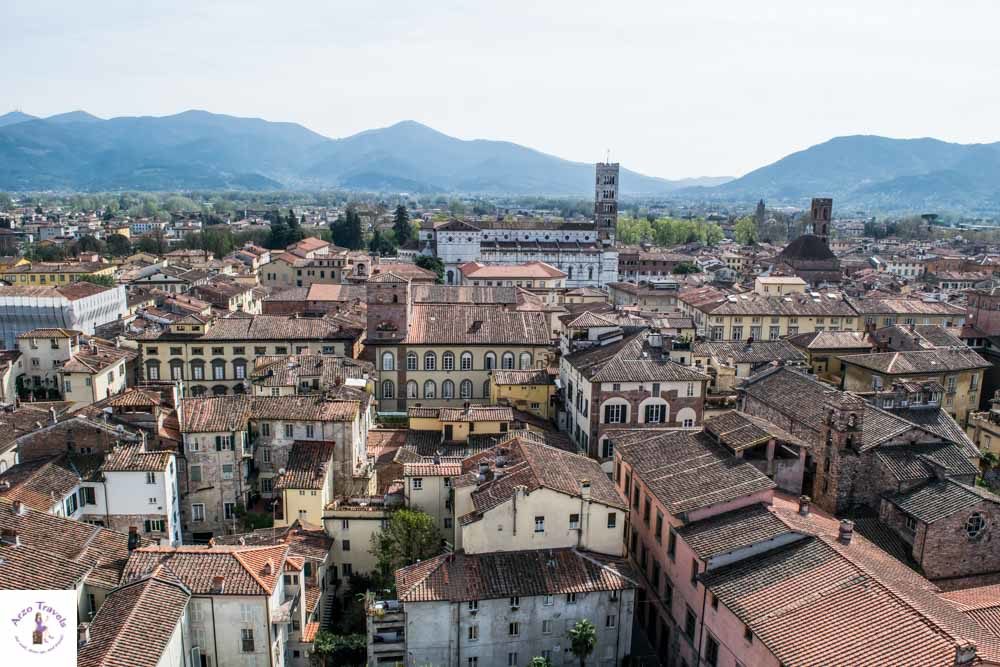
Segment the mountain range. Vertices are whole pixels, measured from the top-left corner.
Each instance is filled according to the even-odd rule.
[[[297,124],[272,122],[194,111],[163,117],[124,117],[102,120],[81,110],[42,119],[15,111],[0,117],[0,190],[80,190],[273,189],[340,188],[371,191],[444,192],[538,195],[591,195],[592,165],[569,161],[509,142],[456,139],[413,121],[404,121],[385,128],[369,130],[341,139],[330,139]],[[663,195],[684,187],[715,185],[728,179],[688,179],[672,182],[623,169],[624,195]]]
[[[388,192],[541,195],[590,197],[594,165],[566,160],[509,142],[457,139],[411,120],[333,140],[297,124],[192,111],[169,116],[102,119],[80,110],[40,119],[18,111],[0,116],[0,190],[72,190],[311,189],[334,188]],[[833,196],[839,211],[858,209],[873,212],[1000,212],[1000,143],[964,145],[931,139],[898,139],[861,135],[840,137],[794,153],[738,178],[702,178],[667,180],[622,169],[621,195],[687,201],[749,203],[763,197],[770,204],[805,205],[811,196]]]

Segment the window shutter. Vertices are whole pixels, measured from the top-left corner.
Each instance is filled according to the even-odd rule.
[[[222,450],[222,436],[215,436],[215,442],[217,452]]]
[[[148,533],[151,532],[150,527],[150,520],[144,520],[144,532]]]
[[[611,406],[609,405],[605,407],[604,422],[606,423],[610,423],[611,417]]]

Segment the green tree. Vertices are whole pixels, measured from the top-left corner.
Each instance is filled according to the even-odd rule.
[[[401,246],[406,244],[412,238],[413,228],[410,223],[409,215],[405,205],[399,204],[395,210],[393,228],[397,244]]]
[[[581,667],[585,667],[586,660],[594,650],[597,641],[596,628],[590,620],[586,619],[582,619],[576,622],[568,632],[571,643],[571,652],[579,659]]]
[[[420,560],[424,560],[440,553],[441,549],[442,537],[435,524],[433,517],[423,511],[408,509],[399,509],[394,512],[385,528],[372,536],[371,552],[376,558],[379,570],[383,576]]]
[[[320,630],[316,635],[313,645],[312,663],[319,667],[348,665],[346,666],[364,665],[366,660],[367,637],[363,634],[337,635],[327,630]]]
[[[701,269],[695,264],[691,262],[681,262],[674,267],[672,273],[676,275],[684,275],[696,273],[700,273]]]
[[[383,235],[379,230],[375,230],[373,235],[368,244],[369,252],[382,256],[396,255],[396,246],[389,234]]]
[[[544,657],[540,656],[535,656],[528,662],[528,667],[552,667],[550,660]]]
[[[444,265],[441,259],[435,256],[421,255],[415,259],[415,265],[421,268],[434,272],[437,276],[436,281],[437,284],[444,284]]]
[[[364,241],[360,216],[352,206],[349,206],[343,215],[342,213],[331,225],[332,238],[335,245],[354,250],[360,250],[364,245]]]
[[[114,278],[109,275],[84,275],[79,278],[79,281],[91,283],[104,286],[113,286],[116,284]]]
[[[112,234],[107,238],[106,245],[107,252],[113,256],[118,257],[122,257],[131,254],[132,250],[131,242],[124,236],[120,234]]]
[[[75,244],[75,249],[76,254],[83,252],[95,252],[99,253],[103,252],[105,245],[98,239],[92,235],[85,235],[80,237]]]
[[[735,241],[742,245],[752,245],[756,243],[758,239],[758,230],[752,218],[745,217],[738,220],[734,228]]]
[[[705,233],[704,243],[709,246],[715,246],[725,238],[724,232],[718,224],[712,223],[704,225],[704,235]]]

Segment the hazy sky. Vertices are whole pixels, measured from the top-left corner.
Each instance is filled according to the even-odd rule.
[[[659,176],[737,175],[836,135],[865,133],[902,137],[930,136],[961,142],[1000,141],[1000,50],[997,35],[1000,5],[996,0],[872,0],[847,2],[799,0],[652,0],[646,1],[518,0],[310,2],[295,0],[188,1],[0,0],[0,105],[40,116],[81,108],[100,116],[165,115],[192,108],[299,123],[333,138],[411,118],[458,137],[506,139],[570,159],[594,162],[610,147],[613,158],[636,170]]]

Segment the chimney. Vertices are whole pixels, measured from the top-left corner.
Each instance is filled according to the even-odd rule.
[[[78,642],[78,646],[82,647],[89,643],[90,639],[90,623],[85,622],[78,624],[77,636]]]
[[[975,660],[977,653],[975,644],[966,641],[957,645],[956,646],[955,660],[954,664],[957,665],[971,664]]]
[[[583,479],[580,481],[580,485],[581,497],[585,500],[589,500],[591,497],[591,483],[589,479]]]
[[[479,463],[479,474],[481,475],[485,475],[489,470],[489,465],[487,462],[483,461]]]
[[[26,514],[26,509],[22,501],[18,500],[14,500],[12,504],[12,510],[15,515],[22,515]]]
[[[50,419],[52,424],[56,424],[57,423],[57,419],[56,410],[54,406],[50,406],[49,410],[50,414]]]
[[[20,537],[16,530],[10,529],[3,529],[0,532],[0,543],[12,546],[20,546]]]
[[[224,576],[217,575],[212,577],[212,582],[210,592],[214,594],[222,594],[224,589]]]
[[[808,516],[810,513],[810,508],[811,498],[807,495],[801,495],[799,499],[799,503],[798,512],[801,516]]]
[[[842,544],[849,545],[853,537],[854,525],[853,521],[847,520],[845,519],[840,522],[838,539]]]
[[[139,546],[139,538],[138,531],[136,526],[130,526],[128,533],[128,551],[131,552]]]

